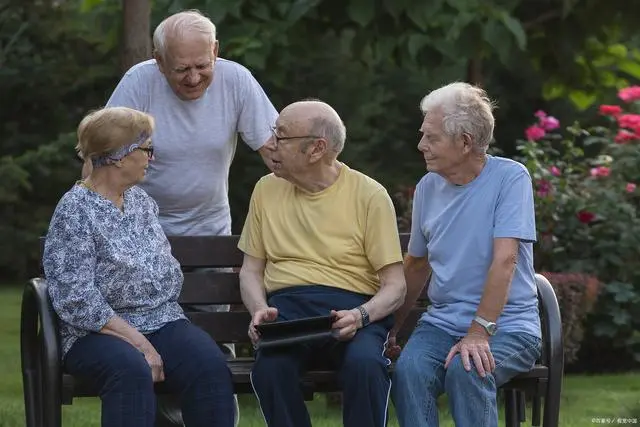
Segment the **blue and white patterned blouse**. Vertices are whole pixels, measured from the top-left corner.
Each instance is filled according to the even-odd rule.
[[[124,211],[119,210],[112,202],[81,185],[75,185],[59,201],[49,225],[43,257],[45,275],[52,304],[59,317],[63,357],[75,341],[91,332],[99,332],[115,313],[143,334],[153,332],[167,323],[186,317],[177,301],[182,287],[183,277],[179,263],[172,255],[169,243],[158,221],[158,208],[154,200],[138,187],[133,187],[124,192]]]

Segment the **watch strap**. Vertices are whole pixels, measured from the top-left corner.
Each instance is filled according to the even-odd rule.
[[[365,308],[363,306],[359,306],[356,308],[360,311],[362,318],[362,327],[363,327],[367,326],[370,322],[369,315]]]

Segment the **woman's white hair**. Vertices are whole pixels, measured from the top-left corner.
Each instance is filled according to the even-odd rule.
[[[486,152],[490,143],[493,139],[495,120],[493,113],[494,105],[483,89],[464,82],[455,82],[442,87],[431,92],[423,98],[420,104],[421,111],[425,115],[435,111],[440,112],[443,116],[442,124],[444,132],[452,138],[461,137],[465,132],[470,136],[475,146],[480,150]]]
[[[168,17],[159,24],[156,28],[153,35],[154,50],[159,56],[164,58],[166,53],[167,40],[168,36],[179,37],[187,33],[201,33],[209,37],[212,45],[216,42],[216,27],[211,20],[199,11],[194,9],[177,13]]]

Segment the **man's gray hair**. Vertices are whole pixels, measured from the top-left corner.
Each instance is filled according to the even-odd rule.
[[[216,27],[211,20],[199,11],[194,9],[177,13],[168,17],[159,24],[156,28],[153,35],[153,43],[155,52],[161,57],[165,58],[168,36],[175,36],[179,37],[186,33],[201,33],[209,37],[212,45],[216,42]]]
[[[312,122],[310,130],[310,134],[324,138],[329,142],[331,150],[339,154],[341,153],[344,147],[346,139],[346,127],[336,112],[335,117],[315,117],[310,121]]]
[[[434,112],[441,112],[443,116],[443,131],[452,138],[460,137],[465,133],[469,134],[478,150],[486,152],[490,143],[493,139],[495,120],[493,113],[494,105],[483,89],[464,82],[455,82],[434,90],[424,97],[419,105],[424,115]]]

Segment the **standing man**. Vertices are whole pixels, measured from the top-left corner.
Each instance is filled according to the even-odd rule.
[[[525,166],[512,160],[488,155],[487,149],[493,137],[494,121],[491,102],[483,90],[465,83],[454,83],[431,92],[420,102],[424,118],[420,130],[423,134],[418,147],[424,158],[428,172],[417,185],[413,203],[411,234],[404,268],[407,285],[407,298],[397,313],[389,342],[390,357],[398,353],[395,336],[431,274],[428,285],[429,309],[421,318],[396,364],[392,395],[401,427],[438,427],[437,397],[446,392],[455,425],[459,427],[492,427],[498,425],[497,388],[519,373],[529,371],[541,353],[541,335],[533,259],[533,243],[536,239],[535,214],[531,178]]]
[[[219,57],[219,44],[216,38],[216,28],[212,21],[197,11],[186,11],[172,15],[159,24],[153,35],[154,58],[137,64],[127,71],[108,101],[107,106],[125,106],[149,113],[154,117],[156,125],[153,142],[155,150],[155,161],[150,163],[146,179],[140,185],[158,204],[161,225],[167,235],[231,235],[231,219],[228,195],[228,174],[236,148],[238,134],[250,148],[260,153],[270,169],[270,164],[264,154],[278,113],[260,85],[246,68],[239,64]],[[158,425],[183,425],[179,411],[161,400],[159,406],[161,414]],[[209,308],[229,311],[228,305]],[[233,346],[229,346],[229,351],[234,352]]]

